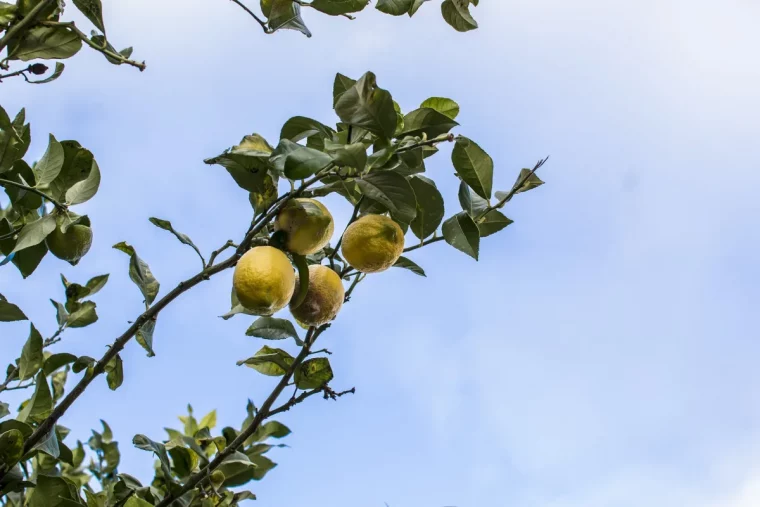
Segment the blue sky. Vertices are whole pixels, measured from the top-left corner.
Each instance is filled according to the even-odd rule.
[[[97,298],[101,321],[87,330],[66,332],[64,349],[97,357],[140,310],[140,294],[127,277],[127,257],[109,247],[122,239],[134,245],[167,290],[199,268],[194,253],[146,221],[151,215],[170,220],[207,252],[244,233],[251,213],[246,196],[222,170],[201,163],[253,131],[274,141],[284,120],[298,114],[332,123],[331,86],[335,72],[356,76],[371,69],[406,111],[432,95],[451,97],[461,103],[460,132],[478,141],[496,160],[495,187],[509,188],[520,168],[552,155],[542,174],[548,185],[515,199],[505,212],[517,222],[503,233],[484,240],[480,263],[440,243],[412,256],[428,271],[427,280],[397,269],[366,279],[324,339],[336,373],[335,388],[357,387],[357,394],[332,403],[313,399],[280,418],[295,431],[286,441],[292,448],[272,451],[280,466],[254,487],[261,505],[436,507],[639,507],[750,507],[760,502],[760,375],[756,366],[760,269],[757,264],[760,175],[760,68],[757,63],[759,5],[745,0],[640,1],[633,4],[584,0],[489,1],[475,9],[482,29],[462,35],[445,26],[433,1],[412,20],[367,12],[353,22],[306,13],[314,38],[287,31],[268,38],[229,1],[158,2],[135,0],[129,3],[105,2],[110,39],[136,46],[135,56],[149,62],[146,73],[112,66],[87,50],[72,60],[60,81],[40,88],[9,81],[2,85],[2,104],[10,113],[26,105],[35,140],[30,156],[42,154],[46,132],[79,141],[95,153],[104,176],[100,194],[84,207],[95,225],[95,244],[86,261],[76,269],[50,258],[24,283],[12,268],[0,269],[0,288],[50,334],[54,329],[53,308],[38,301],[61,296],[58,272],[77,282],[108,271],[112,281]],[[147,479],[153,458],[128,444],[135,432],[160,439],[190,401],[199,413],[218,408],[221,425],[241,423],[246,398],[263,399],[273,382],[235,364],[262,346],[244,335],[249,319],[218,320],[228,306],[231,272],[193,290],[160,315],[153,359],[132,343],[125,352],[125,385],[115,394],[98,381],[62,420],[81,439],[105,417],[122,443],[122,470]],[[428,167],[447,197],[447,215],[458,211],[455,182],[446,150]],[[26,339],[26,325],[4,325],[2,361],[10,360]],[[341,200],[326,200],[340,225],[351,212]]]

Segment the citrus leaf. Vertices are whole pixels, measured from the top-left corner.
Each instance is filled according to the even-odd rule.
[[[455,29],[460,32],[465,32],[478,28],[478,24],[471,15],[469,11],[469,6],[470,0],[444,0],[441,6],[442,15],[445,21]]]
[[[407,224],[414,220],[417,213],[415,195],[411,185],[404,177],[394,172],[383,171],[381,172],[372,172],[357,181],[360,189],[366,197],[380,204],[389,210],[394,219]]]
[[[123,363],[120,356],[117,355],[109,361],[105,368],[108,387],[113,391],[117,390],[123,384]]]
[[[414,0],[378,0],[376,7],[376,9],[384,13],[396,16],[399,16],[408,13],[413,6]]]
[[[409,11],[409,15],[410,17],[414,15],[422,5],[424,3],[430,0],[414,0],[414,2],[412,6]]]
[[[406,269],[416,274],[421,276],[426,277],[424,270],[418,265],[406,257],[400,256],[396,262],[392,267],[396,267]]]
[[[67,326],[73,328],[80,328],[88,326],[99,320],[96,311],[96,304],[91,301],[85,301],[78,306],[77,309],[68,316],[67,322]]]
[[[368,131],[389,139],[394,134],[397,122],[392,96],[389,92],[377,86],[376,77],[372,72],[368,72],[349,89],[338,96],[335,105],[335,110],[340,119],[347,124],[362,128]]]
[[[356,84],[356,80],[353,79],[339,73],[337,73],[334,81],[333,88],[333,105],[337,104],[338,99],[349,90]]]
[[[112,247],[123,252],[130,256],[129,277],[138,287],[144,296],[146,305],[152,304],[156,297],[160,289],[160,285],[153,275],[149,267],[136,253],[133,247],[125,242],[120,242]]]
[[[42,366],[44,361],[43,352],[43,338],[32,323],[30,326],[30,334],[28,339],[23,347],[19,362],[19,380],[26,380],[35,376]]]
[[[90,296],[95,294],[101,290],[106,284],[109,278],[108,274],[100,275],[92,278],[86,283],[86,287],[89,291],[88,295]]]
[[[459,187],[458,195],[459,201],[462,208],[468,214],[474,217],[478,216],[488,208],[488,202],[477,194],[462,180]]]
[[[478,195],[485,199],[489,199],[491,195],[493,176],[493,160],[479,145],[467,138],[461,136],[457,138],[452,154],[452,162],[457,173]]]
[[[148,357],[154,357],[155,353],[152,348],[153,340],[153,335],[155,330],[156,320],[151,319],[140,327],[136,334],[136,340],[146,351]]]
[[[313,0],[310,4],[311,7],[323,13],[335,16],[352,13],[359,12],[365,8],[369,2],[369,0]]]
[[[40,422],[49,416],[53,408],[53,402],[49,387],[44,375],[41,371],[36,377],[34,394],[24,407],[18,414],[18,420],[22,422]]]
[[[285,374],[295,358],[282,349],[272,348],[268,346],[264,346],[253,357],[237,363],[238,366],[244,365],[248,366],[265,375],[270,376],[281,376]]]
[[[37,59],[66,59],[76,54],[82,48],[82,42],[78,35],[64,27],[47,27],[42,26],[29,29],[13,49],[11,59],[26,61]]]
[[[40,244],[56,229],[56,218],[54,214],[46,215],[31,223],[26,224],[19,233],[15,247],[11,253],[15,253]]]
[[[65,365],[75,362],[78,359],[75,355],[67,353],[59,353],[52,355],[45,360],[43,367],[43,372],[45,375],[49,375]]]
[[[133,438],[132,444],[139,449],[152,452],[157,456],[160,462],[163,473],[164,471],[165,478],[170,478],[172,477],[169,458],[164,444],[156,442],[143,435],[139,434]]]
[[[453,120],[457,117],[460,111],[459,105],[454,101],[452,99],[440,97],[430,97],[423,102],[420,107],[423,108],[431,108]]]
[[[306,178],[312,175],[325,167],[332,162],[332,157],[325,153],[293,142],[287,139],[282,139],[274,151],[270,160],[275,169],[282,173],[291,180],[298,180]]]
[[[42,187],[46,186],[56,179],[64,165],[65,156],[63,147],[55,138],[52,134],[50,134],[48,147],[44,155],[37,163],[33,169],[36,179],[36,185]]]
[[[66,191],[65,200],[68,204],[74,205],[83,203],[91,199],[97,192],[99,188],[101,179],[101,174],[97,162],[93,159],[87,178],[74,184]]]
[[[105,29],[103,21],[102,5],[100,0],[73,0],[74,5],[101,31],[105,33]]]
[[[410,227],[415,236],[420,239],[424,239],[436,232],[444,216],[445,211],[443,198],[433,181],[423,176],[413,176],[408,180],[414,191],[416,202],[416,215],[410,224]]]
[[[422,107],[407,114],[404,118],[404,129],[395,137],[412,136],[420,136],[425,135],[429,138],[433,138],[449,132],[453,128],[460,125],[450,117],[434,109],[427,107]]]
[[[455,215],[443,223],[442,229],[444,237],[447,243],[477,260],[478,258],[480,237],[478,228],[470,216],[463,212]]]
[[[333,373],[328,358],[320,357],[304,361],[295,371],[295,380],[296,386],[300,389],[316,389],[325,385],[333,379]]]
[[[28,320],[25,314],[19,308],[19,307],[11,303],[10,303],[1,296],[0,297],[0,322],[10,322]]]
[[[246,330],[246,335],[271,340],[280,340],[292,337],[300,347],[303,343],[299,337],[293,324],[288,320],[269,317],[260,317]]]
[[[481,238],[489,236],[505,228],[514,222],[497,210],[491,210],[483,217],[481,219],[477,224]]]
[[[180,242],[193,248],[202,261],[203,266],[205,267],[205,259],[198,248],[188,236],[174,229],[170,221],[165,220],[153,217],[148,220],[155,226],[172,233]]]

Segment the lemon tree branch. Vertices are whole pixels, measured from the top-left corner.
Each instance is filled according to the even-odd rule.
[[[0,178],[0,186],[10,186],[14,187],[33,193],[42,197],[50,202],[55,205],[55,207],[63,211],[67,210],[67,206],[59,202],[51,197],[47,194],[33,187],[19,183],[13,181]]]

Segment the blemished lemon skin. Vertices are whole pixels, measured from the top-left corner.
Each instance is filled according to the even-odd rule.
[[[287,235],[286,246],[288,251],[302,255],[309,255],[317,252],[324,248],[330,240],[334,232],[334,224],[333,217],[325,206],[315,199],[303,198],[290,199],[279,213],[275,222],[275,231],[283,230]]]
[[[344,233],[342,244],[342,254],[345,260],[354,268],[363,273],[376,273],[384,271],[394,265],[404,250],[404,234],[400,226],[386,215],[369,214],[360,218],[350,225]]]
[[[309,270],[309,286],[304,301],[298,306],[294,308],[292,303],[290,307],[291,312],[297,321],[308,326],[319,326],[331,321],[336,317],[342,306],[345,298],[345,290],[340,276],[327,266],[319,265],[310,265]],[[298,296],[298,276],[295,284],[294,299]]]
[[[48,249],[54,256],[75,265],[87,254],[91,247],[93,236],[92,229],[84,225],[77,224],[69,227],[64,234],[58,227],[50,234],[46,238],[45,242]]]
[[[238,262],[233,275],[233,285],[238,299],[242,306],[254,314],[262,316],[269,316],[287,306],[292,297],[295,284],[295,275],[294,270],[288,258],[282,251],[270,246],[258,246],[245,253]]]

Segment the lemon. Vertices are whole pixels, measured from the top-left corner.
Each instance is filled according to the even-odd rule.
[[[334,231],[334,224],[332,216],[324,205],[317,200],[305,198],[290,199],[279,213],[275,222],[275,231],[283,230],[287,235],[286,244],[288,251],[302,255],[308,255],[320,251],[330,240]]]
[[[327,266],[319,265],[310,265],[309,270],[309,286],[304,301],[295,309],[291,303],[291,312],[298,322],[310,326],[317,326],[327,323],[335,318],[342,306],[345,296],[345,290],[339,275]],[[298,296],[298,280],[296,286],[294,298]]]
[[[66,261],[73,265],[77,264],[81,258],[85,256],[90,249],[92,242],[93,233],[91,228],[80,224],[76,224],[68,227],[67,231],[64,234],[58,226],[52,233],[48,235],[45,241],[48,250],[56,257]]]
[[[294,290],[295,280],[294,270],[288,258],[282,251],[270,246],[260,246],[252,249],[245,253],[238,262],[233,275],[233,285],[238,299],[241,305],[256,315],[267,316],[272,315],[287,305],[291,299]]]
[[[404,234],[399,225],[386,215],[369,214],[360,218],[348,226],[344,234],[342,244],[342,253],[345,260],[353,267],[359,271],[366,273],[374,273],[383,271],[394,265],[404,249]]]

